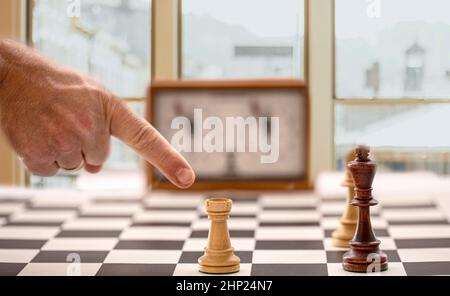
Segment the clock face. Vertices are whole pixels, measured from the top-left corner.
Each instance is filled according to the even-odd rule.
[[[174,138],[183,140],[184,148],[191,147],[181,152],[193,167],[197,175],[198,180],[237,180],[298,179],[303,178],[306,174],[306,120],[305,99],[302,91],[295,89],[251,89],[247,90],[209,89],[196,90],[190,89],[174,89],[156,93],[153,99],[153,115],[155,127],[173,144]],[[253,124],[239,126],[230,124],[244,120]],[[174,125],[175,118],[182,119],[183,126]],[[209,143],[213,143],[216,148],[213,152],[205,146]],[[215,135],[214,141],[210,141],[211,135]],[[156,176],[163,178],[157,171]],[[215,125],[207,125],[213,121]]]

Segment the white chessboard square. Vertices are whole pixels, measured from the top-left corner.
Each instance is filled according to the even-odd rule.
[[[107,256],[104,263],[117,264],[176,264],[179,260],[181,256],[182,252],[181,250],[112,250]]]
[[[327,263],[326,254],[325,250],[257,250],[253,252],[253,258],[252,263],[257,264],[306,264]]]
[[[105,218],[101,217],[99,218],[77,218],[66,222],[62,226],[64,230],[121,230],[127,227],[131,224],[131,218]]]
[[[327,229],[336,229],[340,224],[340,217],[321,217],[320,221],[322,228]],[[389,227],[387,222],[384,218],[380,217],[372,217],[371,220],[373,229],[374,228],[385,228]]]
[[[187,227],[171,227],[149,226],[135,226],[126,229],[121,233],[120,238],[122,240],[184,240],[188,238],[191,232],[191,229]]]
[[[6,222],[6,218],[0,218],[0,226],[4,225]]]
[[[96,215],[100,216],[105,215],[133,215],[142,211],[142,208],[140,204],[112,203],[104,204],[98,203],[100,204],[87,204],[81,207],[80,212],[84,215]]]
[[[441,220],[445,219],[445,215],[437,209],[385,209],[383,212],[383,216],[390,221],[426,221]]]
[[[63,197],[59,196],[58,197],[39,196],[34,198],[29,203],[34,207],[57,208],[65,208],[63,207],[77,208],[90,201],[86,196],[74,196],[70,197],[66,196]]]
[[[390,237],[377,237],[380,241],[380,248],[383,250],[395,250],[398,248],[397,247],[394,240]],[[348,248],[335,247],[333,244],[332,238],[325,238],[324,241],[323,239],[324,243],[325,250],[330,251],[344,250],[348,250]]]
[[[174,208],[181,207],[193,207],[198,208],[204,206],[204,197],[201,195],[179,195],[159,193],[152,193],[144,199],[143,202],[144,205],[150,207],[169,207],[167,208],[174,207]]]
[[[0,249],[0,263],[27,263],[31,261],[39,252],[38,248],[34,250],[29,249],[25,250],[13,249]]]
[[[194,210],[195,211],[174,211],[149,210],[139,213],[134,216],[134,221],[139,223],[142,222],[190,222],[198,217],[198,213]]]
[[[287,207],[303,207],[316,206],[319,200],[318,197],[311,194],[307,194],[298,193],[294,194],[266,194],[262,195],[260,199],[260,203],[264,206],[271,207],[276,207],[280,206]]]
[[[47,240],[53,237],[60,231],[59,227],[42,227],[12,226],[4,226],[0,228],[0,239],[15,239],[22,240],[20,239],[29,240]]]
[[[220,274],[216,275],[203,273],[199,271],[199,265],[197,264],[177,264],[173,275],[176,276],[221,276],[219,277],[226,276],[249,276],[251,275],[251,271],[252,265],[250,264],[242,264],[241,262],[239,272],[235,273],[227,274]]]
[[[24,208],[23,204],[13,203],[2,203],[0,206],[0,214],[3,215],[9,215],[16,212],[22,211]]]
[[[28,263],[25,267],[19,274],[19,276],[82,276],[95,276],[102,264],[100,263],[42,263]]]
[[[258,203],[233,203],[231,213],[232,217],[235,214],[247,214],[251,215],[255,214],[256,215],[261,209]],[[206,212],[204,211],[202,212],[206,214]]]
[[[407,275],[402,263],[398,262],[389,262],[387,270],[382,272],[370,273],[358,273],[346,271],[343,268],[341,263],[328,263],[327,266],[329,276],[374,276],[372,277],[381,276],[405,276]]]
[[[233,247],[235,251],[252,251],[255,249],[256,241],[255,239],[249,238],[233,238],[231,241],[232,247]],[[207,244],[207,238],[190,238],[185,241],[183,248],[183,251],[203,251]]]
[[[42,250],[51,251],[107,251],[112,250],[119,240],[116,238],[55,238],[48,241],[42,248]]]
[[[14,213],[10,218],[11,223],[12,222],[63,222],[69,219],[74,218],[78,213],[74,210],[51,211],[45,210],[34,210],[32,211],[20,212]]]
[[[342,215],[342,214],[347,206],[345,201],[331,201],[329,202],[322,202],[320,206],[320,212],[324,215],[328,214],[331,215]],[[382,211],[380,211],[381,207],[371,207],[370,210],[372,214],[378,214]],[[356,207],[355,210],[357,210]]]
[[[255,218],[230,218],[228,221],[228,228],[231,230],[253,230],[257,228],[258,226],[258,220]],[[203,218],[197,220],[193,222],[192,227],[195,230],[207,230],[210,228],[211,222],[208,218]]]
[[[450,225],[406,225],[402,226],[389,226],[389,232],[392,237],[396,239],[415,239],[438,238],[450,238]]]
[[[315,210],[265,210],[259,214],[259,220],[262,222],[316,222],[320,220],[320,214]]]
[[[384,194],[380,196],[375,196],[380,202],[381,206],[395,206],[399,207],[404,206],[409,207],[407,206],[412,206],[429,205],[434,204],[434,200],[432,196],[422,195],[421,194],[417,195],[413,192],[407,194],[403,193],[404,194],[395,193],[391,196]],[[406,199],[402,196],[407,196]]]
[[[413,248],[409,249],[399,249],[398,252],[402,262],[450,262],[450,248]]]
[[[255,235],[256,239],[261,240],[320,240],[324,238],[324,234],[322,228],[313,226],[297,227],[287,226],[289,227],[259,227],[256,231]]]

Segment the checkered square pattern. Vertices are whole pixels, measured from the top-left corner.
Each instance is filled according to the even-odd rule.
[[[209,222],[203,208],[204,196],[154,193],[146,197],[134,196],[49,196],[24,191],[22,195],[13,197],[0,192],[0,275],[32,276],[37,275],[104,275],[173,275],[178,276],[205,275],[198,271],[197,259],[201,256],[207,241]],[[237,275],[271,276],[296,275],[365,275],[345,272],[341,266],[342,255],[347,250],[332,246],[331,233],[338,226],[340,216],[345,206],[345,197],[322,198],[311,193],[291,193],[287,194],[264,194],[254,198],[229,197],[235,200],[229,222],[230,236],[236,253],[241,259],[241,270]],[[444,213],[429,196],[418,199],[385,200],[381,205],[372,208],[373,226],[383,249],[389,257],[389,269],[381,275],[450,275],[450,225]]]

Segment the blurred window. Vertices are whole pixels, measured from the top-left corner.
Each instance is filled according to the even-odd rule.
[[[150,80],[150,48],[151,0],[115,0],[111,1],[97,0],[68,1],[54,0],[35,0],[32,9],[32,41],[35,48],[58,62],[93,76],[116,94],[124,98],[134,98],[132,106],[138,113],[143,114],[143,99],[147,85]],[[111,155],[104,168],[114,170],[123,170],[138,169],[138,157],[130,148],[113,138]],[[31,185],[35,187],[73,187],[78,176],[58,176],[50,178],[43,178],[36,176],[32,176]]]
[[[450,143],[445,140],[439,129],[450,124],[450,49],[450,20],[446,12],[450,9],[450,2],[445,0],[370,0],[366,1],[354,0],[335,0],[336,57],[336,70],[335,139],[337,167],[343,168],[345,155],[355,144],[365,144],[370,145],[382,169],[392,171],[428,170],[441,174],[449,174],[450,160]]]
[[[182,4],[182,60],[183,78],[204,79],[237,78],[304,78],[304,0],[298,0],[184,0]]]
[[[336,11],[336,92],[338,98],[403,98],[407,97],[418,98],[450,98],[450,19],[447,14],[450,9],[450,0],[370,0],[366,1],[356,0],[336,0]]]

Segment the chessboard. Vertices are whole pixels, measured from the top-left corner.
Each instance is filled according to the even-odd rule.
[[[24,190],[18,191],[0,191],[0,275],[18,276],[67,275],[107,276],[124,275],[160,276],[164,275],[185,276],[206,275],[199,272],[197,260],[202,254],[207,241],[209,222],[204,209],[204,199],[210,195],[192,194],[152,193],[143,197],[139,195],[56,192],[51,193]],[[312,192],[271,193],[242,197],[230,195],[225,196],[234,200],[229,223],[231,241],[236,253],[241,259],[241,271],[233,275],[253,276],[290,276],[365,275],[343,271],[341,260],[345,249],[333,247],[330,237],[332,231],[336,228],[345,205],[345,196],[322,197]],[[372,224],[381,243],[381,247],[389,257],[389,269],[380,275],[398,276],[413,275],[450,275],[450,225],[445,213],[431,197],[388,198],[372,209]]]

